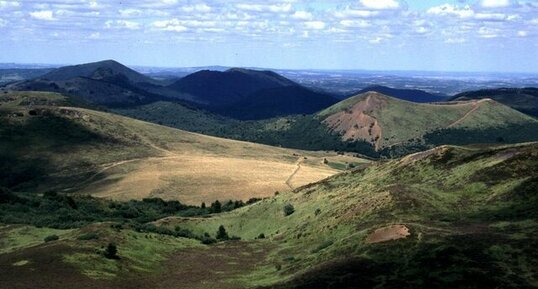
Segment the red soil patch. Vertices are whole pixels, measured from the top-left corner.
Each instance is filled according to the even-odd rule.
[[[409,229],[404,225],[390,225],[392,226],[383,227],[376,230],[367,237],[366,240],[367,243],[377,243],[406,238],[410,235]]]
[[[387,106],[388,102],[386,98],[377,93],[368,93],[365,99],[358,102],[351,107],[343,111],[334,114],[325,119],[325,122],[330,129],[341,134],[343,140],[364,140],[373,144],[379,149],[382,138],[382,129],[378,121],[373,114]]]

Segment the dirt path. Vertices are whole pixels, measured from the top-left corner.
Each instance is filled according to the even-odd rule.
[[[298,173],[301,168],[301,165],[304,161],[304,157],[300,157],[296,163],[296,167],[292,173],[286,180],[285,182],[288,187],[293,190],[294,189],[296,189],[291,185],[291,181],[296,174]]]
[[[477,102],[473,103],[473,108],[470,110],[462,117],[449,125],[448,128],[450,128],[457,125],[461,123],[466,119],[474,112],[479,108],[482,102],[483,101],[475,101]]]

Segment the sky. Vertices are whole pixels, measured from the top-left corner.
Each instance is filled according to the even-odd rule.
[[[116,0],[0,0],[0,62],[29,63],[71,64],[113,59],[129,65],[176,67],[206,66],[213,65],[296,69],[335,69],[522,72],[538,73],[538,0],[356,0],[352,1],[328,0]]]

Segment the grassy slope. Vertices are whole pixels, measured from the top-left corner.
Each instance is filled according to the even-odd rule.
[[[50,277],[43,284],[44,288],[74,268],[63,284],[81,284],[81,289],[97,283],[102,288],[150,287],[155,288],[251,288],[269,285],[274,288],[398,288],[535,288],[538,284],[538,258],[535,248],[538,244],[538,215],[535,209],[538,204],[538,143],[491,147],[465,147],[445,146],[399,159],[377,163],[289,192],[228,213],[215,215],[209,218],[166,218],[156,222],[165,227],[190,229],[196,234],[210,233],[213,237],[219,225],[224,225],[230,236],[240,236],[244,241],[233,241],[207,246],[191,240],[147,233],[138,233],[126,228],[117,230],[106,223],[69,231],[50,231],[60,236],[60,241],[45,244],[40,240],[50,229],[24,228],[31,238],[21,237],[20,227],[2,227],[0,232],[20,241],[0,244],[0,249],[18,247],[0,256],[0,264],[6,271],[5,280],[13,280],[14,288],[36,288],[22,285],[20,276],[35,276],[31,272]],[[365,241],[375,229],[398,223],[410,229],[411,236],[399,240],[371,244]],[[120,260],[106,260],[101,253],[108,241],[118,244]],[[296,212],[284,217],[283,206],[292,203]],[[98,238],[85,241],[77,237],[93,232]],[[268,238],[255,240],[262,233]],[[56,264],[48,269],[43,264]]]
[[[404,143],[414,139],[420,139],[429,132],[449,128],[471,130],[495,129],[510,125],[523,126],[531,125],[538,127],[538,122],[534,119],[498,103],[491,101],[432,104],[419,104],[393,98],[375,93],[369,93],[349,98],[317,114],[323,119],[352,107],[360,102],[367,101],[370,96],[385,101],[386,106],[369,114],[377,119],[382,129],[382,134],[380,146],[382,148]]]
[[[150,196],[181,200],[188,203],[208,202],[217,199],[246,199],[271,195],[278,190],[285,190],[323,178],[339,172],[330,166],[323,164],[323,159],[327,158],[332,162],[340,163],[362,161],[356,158],[324,153],[299,151],[210,137],[151,124],[103,112],[71,107],[61,107],[57,105],[69,105],[69,100],[55,94],[39,93],[2,94],[3,103],[0,109],[2,120],[5,125],[0,128],[1,140],[1,165],[12,168],[2,172],[2,185],[21,190],[62,190],[94,194],[121,199],[140,198]],[[32,117],[29,111],[34,111],[37,115]],[[31,97],[39,100],[27,101]],[[298,173],[291,175],[299,167]]]
[[[414,288],[427,285],[439,288],[470,287],[481,284],[506,288],[522,288],[538,286],[538,256],[533,248],[537,243],[538,215],[534,209],[538,201],[536,190],[538,186],[538,143],[492,148],[442,147],[396,160],[373,165],[368,168],[339,175],[332,178],[226,214],[208,219],[167,219],[160,223],[203,231],[214,231],[222,223],[230,234],[252,240],[262,232],[280,247],[270,257],[275,267],[282,266],[280,271],[266,267],[272,274],[251,275],[249,279],[257,285],[272,284],[276,279],[295,281],[281,285],[287,288],[308,288],[316,284],[322,288],[332,282],[342,280],[339,289],[350,282],[364,281],[367,287],[378,285],[389,288]],[[391,224],[403,224],[411,230],[411,236],[404,240],[375,244],[365,243],[366,237],[376,229]],[[295,213],[286,217],[281,210],[290,202],[295,208]],[[314,274],[306,272],[313,266],[322,270]],[[356,278],[345,281],[345,274]],[[342,273],[333,269],[346,268]],[[427,271],[420,268],[431,268]]]

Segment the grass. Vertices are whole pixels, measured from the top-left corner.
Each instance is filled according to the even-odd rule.
[[[46,243],[44,240],[47,236],[56,235],[60,237],[60,239],[66,238],[70,238],[74,230],[62,230],[47,228],[39,228],[23,225],[15,225],[9,226],[0,227],[0,254],[10,253],[11,252],[44,244]]]
[[[106,239],[93,240],[82,242],[70,243],[77,248],[77,252],[64,255],[64,261],[75,266],[85,275],[94,279],[110,279],[122,275],[144,273],[157,273],[165,269],[163,263],[171,253],[182,249],[191,248],[197,248],[203,250],[203,246],[198,241],[184,238],[179,238],[151,233],[140,233],[130,230],[126,230],[116,231],[102,226],[99,231],[101,235],[106,236]],[[105,258],[103,254],[106,242],[112,242],[117,243],[119,260],[109,259]]]
[[[509,197],[529,186],[529,177],[534,176],[535,183],[538,163],[529,156],[537,153],[538,147],[535,143],[524,146],[504,147],[487,150],[452,147],[438,149],[435,153],[409,164],[405,160],[374,164],[368,168],[342,174],[291,193],[283,193],[271,199],[228,213],[204,219],[167,219],[167,226],[177,225],[199,232],[214,232],[221,223],[230,234],[239,236],[244,239],[254,239],[262,233],[279,246],[269,259],[275,264],[280,264],[282,269],[270,279],[279,279],[282,283],[307,273],[308,269],[344,256],[370,259],[370,263],[382,266],[401,266],[399,270],[424,281],[435,280],[441,284],[455,284],[467,279],[465,270],[484,270],[488,272],[518,272],[526,277],[507,287],[535,284],[538,273],[531,268],[538,262],[538,258],[527,256],[533,243],[536,215],[522,209],[515,210],[513,216],[503,213],[509,208],[525,208],[537,200],[530,195],[526,200]],[[451,260],[441,260],[437,253],[423,253],[434,248],[441,254],[443,246],[456,246],[462,253],[455,268],[440,267],[439,275],[426,277],[412,274],[423,274],[416,269],[432,261],[451,264]],[[399,241],[375,244],[366,244],[366,237],[375,230],[393,224],[404,224],[411,230],[411,236]],[[511,243],[513,258],[524,258],[522,267],[506,259],[500,258],[504,242]],[[477,176],[499,168],[503,168],[506,178],[501,177],[489,179]],[[294,206],[295,212],[287,217],[281,210],[287,202]],[[519,157],[505,159],[506,151],[518,150]],[[495,260],[494,266],[483,266],[480,260]],[[467,255],[472,251],[484,252],[481,256]],[[477,274],[477,280],[486,280],[486,275]],[[476,239],[475,243],[466,243],[466,238]],[[442,272],[455,275],[445,279]],[[502,278],[493,278],[494,282],[504,282]],[[524,229],[517,224],[529,224]],[[398,279],[403,276],[385,276]],[[501,232],[498,228],[511,228]],[[520,170],[518,174],[508,173]],[[448,154],[452,158],[447,162]]]
[[[531,117],[495,102],[484,100],[476,102],[469,102],[434,104],[419,104],[401,100],[375,93],[354,96],[319,113],[320,117],[325,120],[344,111],[352,111],[364,103],[368,103],[369,98],[377,99],[382,103],[381,107],[376,107],[366,113],[377,120],[381,129],[380,142],[378,143],[379,149],[388,148],[395,145],[401,145],[405,143],[412,143],[418,139],[423,141],[426,134],[435,131],[450,128],[468,130],[471,135],[476,131],[492,129],[497,129],[494,137],[503,136],[508,139],[511,131],[502,131],[502,127],[517,126],[537,125],[536,120]],[[338,127],[345,131],[352,131],[354,127]],[[339,119],[344,120],[348,114],[344,113]],[[371,141],[371,137],[367,137],[363,140]]]
[[[5,103],[0,108],[0,118],[5,125],[0,128],[0,169],[0,185],[21,191],[42,192],[52,190],[96,195],[119,200],[139,199],[147,197],[156,197],[179,200],[185,203],[198,205],[203,201],[208,203],[217,200],[239,199],[246,200],[253,197],[268,197],[277,192],[314,182],[335,174],[340,171],[322,163],[322,159],[338,162],[366,162],[355,157],[325,152],[312,152],[274,147],[201,135],[161,126],[116,115],[82,108],[66,107],[59,108],[55,102],[65,98],[55,94],[22,92],[4,94]],[[308,157],[309,162],[304,162],[296,175],[288,180],[297,167],[296,161]],[[24,100],[31,96],[41,105],[30,108]],[[37,115],[31,116],[29,111],[37,111]],[[14,117],[15,110],[23,115]],[[20,143],[27,144],[21,148]]]

